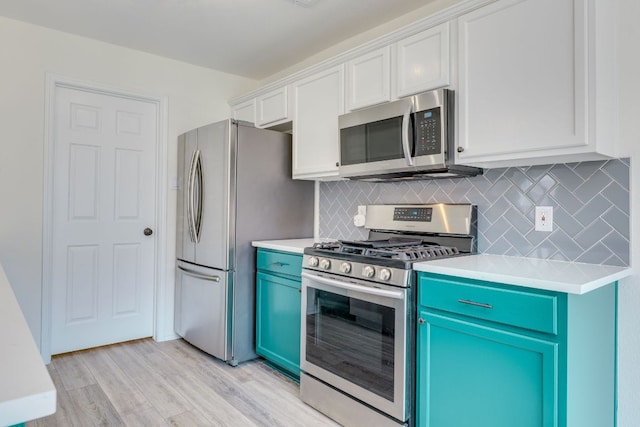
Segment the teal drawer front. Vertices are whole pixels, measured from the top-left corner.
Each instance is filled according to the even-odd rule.
[[[259,249],[257,255],[257,266],[258,270],[293,276],[300,277],[302,268],[302,255],[282,252],[262,249]]]
[[[558,296],[552,295],[535,293],[474,284],[432,277],[421,274],[419,281],[419,302],[421,306],[486,320],[555,335],[558,333]]]

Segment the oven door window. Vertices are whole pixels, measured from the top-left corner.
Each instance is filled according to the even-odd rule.
[[[392,118],[342,129],[340,135],[341,165],[349,165],[375,162],[380,161],[400,159],[404,158],[402,143],[402,116]],[[413,133],[409,132],[410,144],[411,148],[413,145]]]
[[[395,309],[350,297],[310,287],[307,293],[308,311],[306,317],[306,360],[322,368],[390,401],[394,401],[394,367]]]

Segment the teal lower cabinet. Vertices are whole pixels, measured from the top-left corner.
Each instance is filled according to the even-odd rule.
[[[427,355],[421,354],[419,366],[419,382],[429,384],[426,389],[419,389],[418,419],[428,421],[420,425],[439,426],[488,426],[551,427],[557,418],[557,344],[482,326],[466,321],[420,311],[420,318],[425,320],[419,331],[420,348],[427,348]]]
[[[300,275],[303,256],[275,251],[258,249],[258,270],[256,280],[256,353],[263,357],[270,363],[294,378],[299,378],[300,364],[301,281]]]
[[[574,295],[419,272],[418,300],[416,425],[426,427],[604,427],[615,426],[616,284],[605,286],[583,295]]]

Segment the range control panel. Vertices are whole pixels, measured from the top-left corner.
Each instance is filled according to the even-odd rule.
[[[393,221],[406,221],[427,222],[431,222],[432,216],[433,208],[429,208],[423,207],[419,208],[415,207],[396,207],[394,210]]]

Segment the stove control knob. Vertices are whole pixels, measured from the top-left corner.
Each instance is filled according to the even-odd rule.
[[[351,272],[351,264],[347,262],[343,262],[340,266],[340,271],[345,274]]]
[[[327,270],[330,268],[331,264],[329,260],[323,258],[322,260],[321,258],[319,265],[321,269]]]
[[[308,259],[308,265],[312,267],[317,267],[319,263],[319,262],[318,258],[314,257],[312,257]]]
[[[368,277],[366,278],[371,278],[375,276],[375,270],[373,266],[368,265],[363,267],[362,272],[363,276]]]
[[[384,281],[388,281],[391,277],[391,272],[389,269],[383,268],[379,273],[379,279]]]

